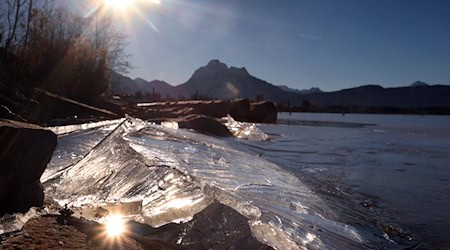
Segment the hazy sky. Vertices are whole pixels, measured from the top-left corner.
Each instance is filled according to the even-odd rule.
[[[127,18],[117,14],[116,21],[123,24],[130,35],[128,51],[132,56],[131,61],[136,68],[130,72],[130,77],[141,77],[147,80],[160,79],[176,85],[187,81],[194,71],[212,59],[218,59],[230,65],[247,68],[250,74],[274,84],[303,89],[317,86],[325,90],[334,90],[366,84],[379,84],[386,87],[407,85],[417,80],[425,81],[431,84],[450,84],[450,0],[295,0],[287,1],[251,0],[163,0],[161,4],[136,4],[139,11],[130,12]]]

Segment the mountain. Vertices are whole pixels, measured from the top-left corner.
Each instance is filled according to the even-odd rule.
[[[113,94],[118,95],[126,95],[126,94],[130,95],[135,93],[139,91],[139,88],[138,88],[136,83],[130,78],[122,75],[114,71],[111,71],[111,89]]]
[[[141,78],[132,79],[128,77],[121,75],[116,72],[112,71],[112,78],[111,82],[113,94],[118,95],[133,95],[138,92],[140,92],[143,94],[151,94],[154,92],[159,93],[162,97],[171,96],[176,94],[176,89],[171,85],[163,81],[158,80],[154,80],[149,82]]]
[[[437,107],[450,108],[450,86],[444,85],[429,85],[423,82],[417,81],[406,87],[387,88],[377,85],[368,85],[331,92],[323,92],[316,87],[309,90],[298,90],[283,86],[276,86],[252,75],[244,68],[230,67],[218,60],[211,60],[208,64],[196,70],[187,82],[177,86],[173,86],[165,82],[156,80],[151,82],[138,78],[134,80],[113,72],[112,77],[112,89],[114,94],[134,94],[139,91],[143,94],[157,92],[164,98],[169,97],[177,99],[181,97],[190,99],[193,95],[209,98],[222,99],[241,98],[256,99],[257,95],[265,99],[280,103],[286,106],[292,105],[299,107],[309,102],[312,106],[331,107],[341,106],[368,107],[383,107],[406,108]]]
[[[421,81],[416,81],[410,85],[408,86],[413,87],[419,87],[430,86],[426,83]]]
[[[308,94],[313,93],[324,92],[319,88],[315,87],[308,89],[300,90],[288,87],[289,86],[283,85],[277,85],[277,87],[283,90],[283,91],[296,93],[301,94]]]
[[[176,87],[179,91],[184,93],[187,96],[191,96],[196,93],[212,98],[219,99],[244,98],[255,99],[257,95],[262,95],[265,99],[274,100],[282,100],[289,96],[294,96],[294,93],[284,91],[274,85],[250,75],[246,68],[229,67],[218,60],[212,60],[207,65],[197,69],[188,81]]]
[[[141,92],[145,94],[146,93],[150,93],[150,94],[154,92],[160,94],[162,98],[167,97],[176,97],[177,95],[176,87],[173,86],[164,81],[156,80],[149,82],[143,79],[139,78],[138,78],[134,81],[140,85],[142,90]]]
[[[386,88],[376,85],[368,85],[331,92],[316,93],[301,95],[294,103],[297,105],[306,100],[314,105],[325,106],[355,106],[378,107],[397,107],[408,108],[431,107],[443,107],[450,108],[450,86],[443,85],[423,86],[418,87],[414,86],[391,88]]]

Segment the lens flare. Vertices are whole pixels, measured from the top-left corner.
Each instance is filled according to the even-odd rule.
[[[160,3],[161,5],[161,0],[146,0],[146,2],[148,2],[159,5]]]
[[[116,215],[111,215],[106,218],[105,224],[106,228],[106,232],[108,235],[109,236],[114,238],[119,236],[123,234],[125,231],[125,221],[121,215],[115,214]]]
[[[161,0],[91,0],[93,1],[90,7],[84,15],[85,18],[89,18],[94,16],[97,19],[101,18],[106,15],[111,15],[118,18],[118,21],[122,22],[124,21],[126,28],[132,28],[127,25],[129,25],[131,20],[135,18],[142,18],[152,28],[157,32],[159,32],[158,28],[153,23],[150,19],[146,12],[152,6],[159,6],[164,2]]]
[[[159,5],[161,4],[161,0],[102,0],[104,5],[109,8],[114,8],[115,10],[126,11],[127,11],[136,4],[140,3],[144,4],[145,3],[149,3]]]
[[[135,1],[127,0],[103,0],[105,6],[114,8],[120,10],[125,10],[132,6]]]

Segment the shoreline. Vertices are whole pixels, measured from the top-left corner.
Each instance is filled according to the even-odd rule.
[[[194,216],[192,220],[184,223],[172,223],[156,228],[134,221],[128,221],[125,225],[126,230],[122,235],[115,237],[107,236],[105,225],[88,219],[53,214],[41,215],[30,219],[21,230],[2,235],[0,235],[0,242],[3,249],[33,249],[37,248],[54,249],[64,248],[103,249],[194,249],[224,248],[257,249],[263,250],[272,248],[260,242],[254,238],[248,224],[248,219],[229,207],[215,201],[206,208]]]

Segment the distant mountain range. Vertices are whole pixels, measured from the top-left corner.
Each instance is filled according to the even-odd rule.
[[[276,86],[253,76],[244,68],[229,67],[218,60],[212,60],[207,65],[197,69],[188,81],[178,86],[173,86],[161,81],[154,81],[148,82],[139,78],[132,80],[132,79],[113,72],[112,77],[112,89],[114,94],[122,95],[125,94],[133,94],[139,91],[143,94],[155,92],[160,93],[162,97],[170,96],[172,98],[178,98],[182,97],[189,98],[196,94],[210,98],[221,99],[244,98],[255,99],[257,94],[262,95],[265,99],[274,100],[282,100],[289,96],[294,96],[295,92],[287,92]]]
[[[140,78],[134,79],[112,72],[112,89],[114,94],[119,95],[127,94],[132,95],[139,91],[143,94],[159,93],[162,98],[189,98],[196,94],[209,98],[221,99],[244,98],[255,99],[257,95],[271,101],[298,106],[304,105],[305,101],[313,105],[326,106],[356,106],[412,108],[423,107],[441,107],[450,108],[450,86],[444,85],[429,85],[423,82],[417,81],[408,86],[393,88],[386,88],[376,85],[369,85],[330,92],[324,92],[317,88],[312,88],[308,90],[299,90],[290,88],[286,86],[277,86],[249,74],[246,68],[229,67],[218,60],[212,60],[206,65],[196,70],[188,81],[177,86],[173,86],[163,81],[156,80],[149,82]]]
[[[278,85],[276,86],[283,90],[287,92],[291,92],[301,94],[319,93],[324,92],[319,88],[315,87],[308,89],[300,90],[288,87],[289,86],[283,85]]]
[[[145,80],[140,78],[132,79],[128,77],[124,76],[112,71],[112,88],[113,94],[118,95],[133,95],[140,91],[143,94],[149,93],[150,95],[154,91],[158,93],[163,97],[167,96],[173,96],[175,88],[169,84],[163,81],[155,80],[149,82]]]
[[[395,107],[408,108],[431,107],[450,107],[450,86],[441,85],[425,86],[415,86],[391,88],[386,88],[376,85],[367,85],[354,88],[331,92],[315,93],[303,95],[300,99],[307,100],[314,105],[325,106],[357,106],[380,107]]]

